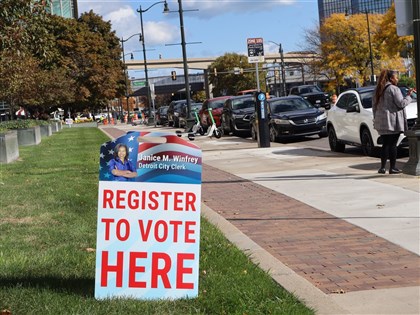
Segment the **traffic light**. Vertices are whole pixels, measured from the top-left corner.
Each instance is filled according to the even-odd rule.
[[[172,80],[176,80],[176,71],[171,71],[171,74]]]

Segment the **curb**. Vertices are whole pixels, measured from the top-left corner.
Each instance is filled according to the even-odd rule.
[[[330,297],[315,287],[305,279],[301,277],[253,241],[228,221],[209,207],[202,203],[202,215],[222,232],[228,240],[234,244],[242,251],[250,256],[251,260],[263,270],[267,272],[276,282],[289,292],[293,294],[307,306],[315,310],[316,314],[350,314],[350,312],[342,308]]]

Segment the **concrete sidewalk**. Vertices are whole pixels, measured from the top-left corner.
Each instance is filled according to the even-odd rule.
[[[367,157],[333,153],[328,150],[298,146],[291,144],[272,144],[272,148],[257,148],[256,142],[233,137],[224,137],[219,139],[198,136],[194,143],[203,149],[203,187],[202,191],[203,213],[210,221],[218,226],[232,242],[245,251],[281,285],[294,294],[320,314],[420,314],[419,203],[419,178],[405,175],[380,175],[376,173],[378,160]],[[157,130],[152,127],[118,125],[114,128],[103,126],[102,130],[112,137],[116,137],[129,130]]]

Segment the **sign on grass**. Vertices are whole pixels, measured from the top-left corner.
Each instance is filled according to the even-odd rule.
[[[201,149],[171,133],[146,133],[132,132],[120,138],[103,144],[100,153],[100,174],[98,204],[97,247],[95,284],[95,297],[99,299],[119,297],[145,299],[197,297],[198,293],[200,220],[201,200]],[[156,138],[163,139],[163,143],[154,142]]]

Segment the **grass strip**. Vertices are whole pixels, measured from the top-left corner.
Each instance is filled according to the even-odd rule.
[[[201,231],[199,297],[194,299],[147,301],[124,299],[98,301],[94,299],[94,285],[97,205],[99,153],[100,144],[109,140],[98,128],[69,128],[42,140],[40,146],[20,147],[20,160],[14,163],[0,166],[0,310],[8,310],[13,314],[202,314],[313,314],[312,310],[308,309],[289,293],[279,286],[244,254],[233,245],[213,226],[203,219]]]

